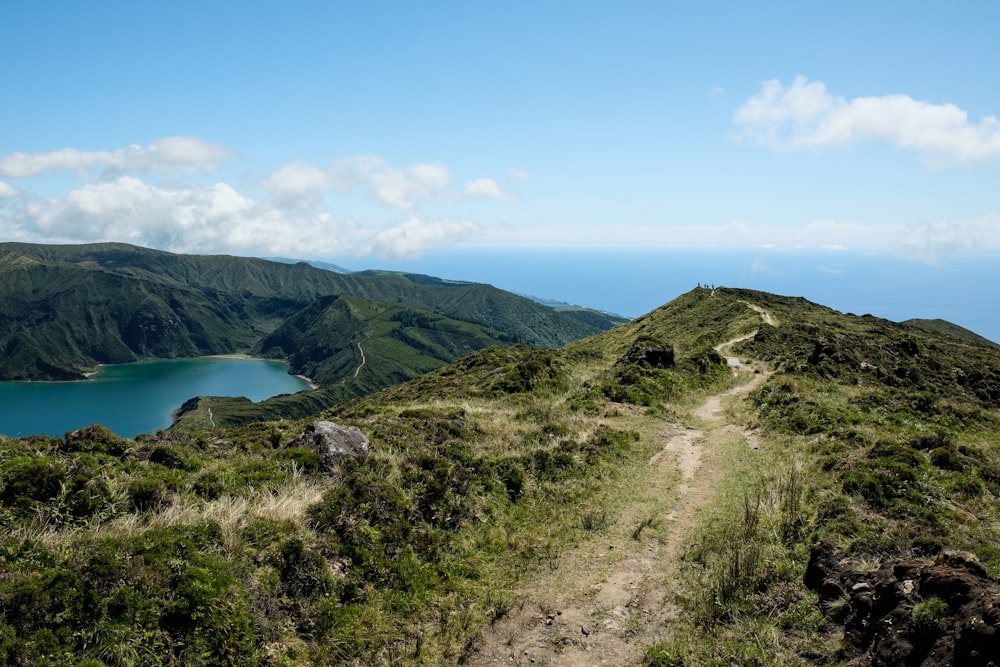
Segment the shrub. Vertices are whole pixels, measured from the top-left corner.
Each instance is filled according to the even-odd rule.
[[[400,487],[390,478],[388,462],[370,458],[363,461],[348,460],[344,463],[341,483],[327,491],[321,500],[307,510],[307,520],[313,527],[330,535],[330,548],[338,555],[346,559],[356,576],[369,583],[390,586],[398,582],[395,574],[394,561],[409,544],[414,533],[413,508]]]
[[[56,568],[33,570],[0,582],[0,605],[5,623],[16,629],[21,636],[43,629],[51,630],[59,634],[71,634],[74,627],[86,618],[84,611],[84,587],[75,573]]]
[[[84,461],[76,461],[69,472],[68,479],[62,489],[59,511],[66,513],[65,520],[76,522],[95,518],[108,519],[118,511],[116,504],[118,497],[112,489],[111,482],[105,475],[95,470]]]
[[[918,473],[922,463],[920,456],[914,449],[906,445],[888,442],[884,442],[875,445],[869,453],[868,458],[858,462],[855,467],[842,475],[842,488],[846,493],[861,495],[871,507],[878,509],[886,509],[902,499],[913,497],[919,490]]]
[[[199,467],[196,461],[185,458],[175,447],[169,446],[158,446],[151,449],[149,453],[149,462],[159,464],[171,468],[180,470],[191,471],[195,470]]]
[[[208,500],[214,500],[219,498],[225,493],[226,487],[222,477],[215,471],[203,473],[195,478],[192,484],[192,491],[199,496]]]
[[[149,475],[131,481],[128,486],[128,496],[135,510],[139,512],[156,512],[166,507],[170,502],[170,489],[167,483],[163,478],[153,475]]]
[[[66,471],[62,465],[46,457],[40,456],[17,456],[6,462],[0,474],[0,501],[6,505],[29,509],[33,505],[32,501],[47,501],[55,499],[59,495],[66,478]]]
[[[100,425],[93,425],[78,430],[66,433],[63,449],[68,452],[75,452],[98,453],[121,458],[128,450],[129,446],[127,441],[118,436],[109,429]]]
[[[939,447],[930,451],[928,455],[931,464],[940,469],[955,471],[961,471],[965,469],[965,466],[961,456],[953,445],[944,447]]]
[[[588,532],[598,532],[604,529],[608,526],[609,520],[606,510],[600,511],[591,511],[584,514],[581,519],[581,527]]]
[[[327,568],[325,559],[317,551],[307,548],[300,539],[289,539],[282,544],[277,559],[277,567],[283,591],[292,596],[309,598],[329,595],[333,588],[333,582]]]
[[[473,504],[477,495],[472,491],[476,481],[475,471],[455,457],[443,457],[432,454],[421,454],[405,459],[402,466],[402,481],[412,494],[417,514],[422,520],[437,527],[455,529],[471,518]]]
[[[927,634],[935,636],[939,635],[945,631],[950,623],[950,610],[947,602],[938,597],[931,597],[916,603],[911,612],[912,630],[914,635],[918,636]]]
[[[301,470],[310,473],[316,473],[322,471],[324,468],[321,457],[314,451],[305,447],[292,447],[280,451],[280,458],[291,462]]]
[[[515,501],[524,494],[527,478],[523,466],[515,460],[507,459],[502,459],[497,461],[492,462],[489,467],[497,480],[502,484],[506,491],[509,500]]]
[[[491,388],[498,393],[507,394],[534,392],[550,393],[568,388],[568,376],[557,351],[532,349],[534,350],[523,350],[522,358],[513,363],[503,367],[500,377],[494,381]]]

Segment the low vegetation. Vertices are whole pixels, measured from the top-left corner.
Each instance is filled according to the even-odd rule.
[[[125,440],[97,426],[56,438],[5,439],[0,448],[0,663],[18,665],[459,664],[474,656],[485,632],[514,610],[518,583],[546,574],[567,550],[607,531],[617,521],[629,480],[660,448],[655,429],[737,382],[715,346],[754,333],[725,353],[763,361],[775,372],[745,401],[728,406],[727,421],[751,428],[760,442],[751,449],[742,435],[721,429],[709,441],[721,486],[682,549],[680,577],[668,599],[680,612],[644,654],[647,665],[739,664],[744,665],[841,664],[862,657],[842,641],[847,595],[823,600],[804,577],[817,544],[829,545],[863,572],[898,558],[929,562],[944,552],[968,551],[994,579],[1000,574],[1000,471],[997,447],[1000,355],[995,347],[930,329],[837,313],[802,300],[733,289],[696,289],[637,321],[553,351],[512,345],[481,350],[408,382],[311,416],[214,429],[200,425]],[[371,440],[370,453],[327,468],[316,453],[291,442],[316,417],[359,427]],[[913,599],[906,618],[929,633],[951,627],[944,593]],[[644,516],[627,526],[635,541],[662,537],[664,516]],[[773,326],[747,304],[766,310]]]
[[[1000,364],[997,347],[965,334],[952,325],[896,324],[868,316],[846,316],[801,300],[738,290],[725,290],[731,297],[761,305],[782,324],[777,327],[762,326],[756,336],[736,347],[734,354],[768,361],[778,372],[754,394],[737,418],[766,435],[762,449],[733,466],[730,486],[686,556],[687,595],[680,602],[690,613],[645,655],[646,665],[740,664],[745,665],[836,664],[858,659],[864,664],[953,664],[948,654],[922,662],[931,645],[918,642],[886,663],[874,657],[877,632],[865,642],[844,643],[844,622],[851,604],[849,588],[822,603],[803,578],[813,550],[822,543],[863,572],[907,558],[929,563],[945,553],[965,553],[995,578],[1000,574],[997,470],[1000,405],[994,386]],[[957,609],[948,609],[935,594],[903,600],[915,628],[950,627]]]

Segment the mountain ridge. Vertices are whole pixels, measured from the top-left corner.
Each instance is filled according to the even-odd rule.
[[[999,621],[969,595],[996,590],[1000,559],[1000,353],[995,346],[870,316],[844,314],[804,299],[726,287],[692,290],[629,323],[551,350],[514,345],[483,348],[402,384],[301,417],[235,426],[199,424],[125,441],[97,426],[55,438],[0,439],[0,522],[7,537],[0,552],[0,653],[9,664],[31,664],[48,655],[113,664],[206,663],[223,654],[231,664],[493,664],[613,656],[644,664],[885,664],[884,650],[893,664],[960,664],[964,655],[997,661]],[[358,429],[369,441],[367,452],[330,461],[302,437],[318,419]],[[330,307],[369,308],[344,297],[303,314],[303,325],[321,319]]]
[[[146,358],[245,353],[314,300],[337,294],[430,312],[481,327],[486,339],[501,337],[542,347],[555,347],[617,324],[616,320],[595,314],[587,318],[568,316],[490,286],[469,283],[451,286],[427,280],[425,285],[400,276],[341,274],[303,264],[283,264],[259,259],[224,256],[180,255],[118,243],[56,246],[0,242],[0,351],[5,352],[0,374],[5,379],[79,379],[100,363],[121,363]]]

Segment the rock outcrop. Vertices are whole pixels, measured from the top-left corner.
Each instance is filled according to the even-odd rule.
[[[369,446],[369,439],[361,430],[354,426],[344,426],[328,421],[316,421],[311,424],[298,436],[292,441],[291,446],[300,447],[306,447],[316,452],[327,466],[334,465],[346,457],[355,457],[367,453]]]
[[[821,543],[814,546],[805,576],[805,584],[816,591],[827,608],[840,610],[836,617],[844,623],[843,657],[853,667],[878,667],[894,665],[933,667],[948,665],[1000,665],[1000,584],[989,577],[984,567],[969,554],[949,553],[939,556],[932,565],[915,559],[884,562],[877,570],[861,570],[856,563],[841,559],[832,545]]]

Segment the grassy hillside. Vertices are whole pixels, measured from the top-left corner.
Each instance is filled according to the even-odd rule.
[[[360,376],[371,358],[372,366],[364,374],[372,390],[400,382],[478,349],[498,344],[512,344],[517,342],[513,336],[429,312],[381,304],[345,296],[331,296],[319,299],[284,322],[277,330],[260,341],[255,351],[265,356],[288,359],[294,373],[307,376],[320,384],[329,384],[348,377]]]
[[[597,327],[488,285],[447,283],[428,281],[415,282],[405,276],[370,273],[343,274],[315,268],[305,263],[289,264],[242,257],[180,255],[120,244],[101,244],[64,246],[0,243],[0,262],[9,267],[39,264],[47,267],[47,282],[69,284],[61,272],[69,268],[134,279],[141,284],[153,283],[167,288],[201,292],[208,298],[237,302],[232,306],[255,327],[254,332],[271,331],[279,320],[304,307],[317,298],[338,294],[354,296],[369,300],[423,309],[502,331],[531,346],[555,347],[614,325],[614,318],[609,318],[603,327]],[[30,295],[4,284],[0,293],[34,303]]]
[[[212,294],[188,287],[138,279],[79,266],[54,265],[20,255],[0,255],[0,376],[4,379],[77,379],[99,363],[121,363],[144,358],[162,358],[230,353],[250,347],[256,334],[243,318],[238,299],[222,294]],[[260,324],[265,319],[259,316],[252,320]]]
[[[689,556],[688,586],[710,594],[691,594],[684,602],[693,621],[647,652],[647,665],[708,664],[727,658],[738,664],[985,664],[997,659],[996,649],[977,648],[979,657],[959,657],[979,635],[959,628],[969,622],[964,599],[954,586],[925,584],[916,574],[905,594],[890,592],[907,578],[903,572],[943,561],[945,553],[960,553],[984,570],[984,584],[1000,575],[1000,488],[996,462],[1000,456],[1000,355],[996,346],[954,333],[959,328],[895,323],[869,316],[849,316],[802,300],[728,288],[704,314],[719,312],[731,303],[752,303],[766,309],[778,326],[761,325],[755,337],[734,346],[731,353],[767,362],[776,372],[736,415],[766,437],[767,446],[740,461]],[[960,567],[948,576],[971,591]],[[868,606],[874,589],[882,602]],[[881,566],[889,578],[876,578]],[[995,632],[992,620],[983,631]],[[840,570],[841,578],[824,578]]]
[[[321,385],[320,389],[282,396],[255,403],[244,398],[200,397],[183,405],[172,428],[189,429],[210,425],[231,426],[283,418],[302,418],[354,397],[365,395],[423,374],[472,351],[495,345],[508,345],[516,342],[509,335],[429,312],[375,303],[352,297],[333,296],[319,299],[288,319],[274,332],[257,344],[254,354],[288,360],[293,373],[306,376]]]
[[[256,417],[298,415],[407,379],[486,345],[515,342],[553,348],[613,326],[617,320],[599,314],[567,315],[489,286],[404,275],[342,274],[311,267],[304,263],[288,264],[248,258],[178,255],[120,244],[58,246],[0,243],[0,380],[61,380],[82,378],[98,365],[148,359],[238,353],[260,353],[289,359],[294,370],[328,386],[328,391],[308,398],[283,399],[258,410]],[[364,376],[355,380],[357,335],[369,336],[373,354]],[[351,308],[334,317],[334,297],[353,297]],[[374,324],[380,316],[387,324]]]
[[[852,580],[818,591],[807,570],[820,543],[863,574],[896,562],[929,563],[948,550],[968,551],[994,579],[1000,572],[998,434],[1000,358],[996,348],[874,318],[847,316],[800,299],[736,289],[698,289],[633,322],[554,351],[513,346],[482,349],[409,382],[322,412],[321,418],[359,427],[372,440],[369,454],[328,467],[312,450],[291,443],[313,418],[121,439],[97,427],[57,438],[3,439],[0,448],[0,663],[68,665],[242,664],[487,664],[482,652],[540,628],[547,638],[537,660],[563,660],[585,644],[637,649],[647,665],[887,664],[862,661],[884,622],[872,617],[870,638],[844,634],[861,608]],[[896,613],[933,642],[949,627],[951,597],[916,587]],[[571,586],[596,574],[599,587],[582,589],[574,604],[591,605],[593,615],[563,632],[562,607],[547,607],[536,593]],[[598,600],[617,573],[638,585],[618,618]],[[338,298],[301,319],[303,324],[369,305]],[[368,321],[388,326],[395,314],[375,309]],[[634,560],[644,570],[615,570]],[[725,356],[740,357],[739,368],[727,366]],[[508,637],[506,618],[520,628]],[[529,661],[522,652],[502,659]],[[693,448],[702,458],[681,459]]]

